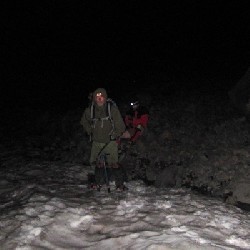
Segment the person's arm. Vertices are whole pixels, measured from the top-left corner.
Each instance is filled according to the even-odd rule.
[[[145,114],[141,116],[140,121],[140,125],[144,126],[142,127],[145,128],[146,128],[148,123],[149,117],[149,115],[147,114]]]
[[[126,128],[125,124],[118,108],[117,107],[113,107],[112,112],[113,110],[112,114],[114,123],[114,136],[117,137],[121,136],[125,130]]]
[[[135,128],[135,132],[133,136],[131,137],[130,141],[133,143],[142,135],[144,130],[147,126],[149,118],[149,115],[147,114],[143,114],[145,115],[141,115],[141,116],[136,127]]]

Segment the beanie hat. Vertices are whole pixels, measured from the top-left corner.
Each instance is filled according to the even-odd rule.
[[[100,88],[96,89],[93,93],[93,101],[97,93],[101,93],[103,96],[103,98],[104,96],[106,100],[107,98],[107,93],[105,89],[104,88]]]

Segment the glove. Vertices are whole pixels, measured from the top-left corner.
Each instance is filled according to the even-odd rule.
[[[116,141],[117,139],[117,137],[113,135],[110,135],[110,140],[112,141]]]
[[[138,127],[135,128],[137,133],[137,131],[143,132],[144,129],[142,125],[140,124],[136,126]]]

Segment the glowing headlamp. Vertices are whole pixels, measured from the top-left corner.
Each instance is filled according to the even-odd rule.
[[[100,92],[95,95],[98,97],[103,96],[101,92]]]
[[[139,103],[137,100],[136,102],[132,102],[130,103],[132,107],[133,106],[140,104]]]

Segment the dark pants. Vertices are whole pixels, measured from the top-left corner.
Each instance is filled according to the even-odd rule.
[[[121,166],[117,168],[106,168],[106,171],[104,167],[96,167],[95,170],[95,180],[97,185],[100,185],[109,184],[109,181],[114,180],[117,187],[123,184],[125,180],[124,172]]]

